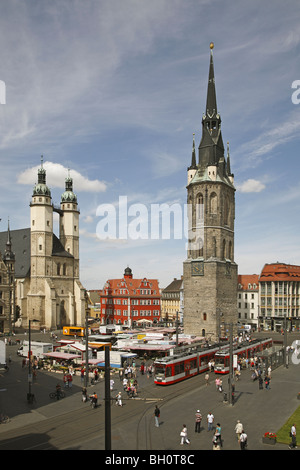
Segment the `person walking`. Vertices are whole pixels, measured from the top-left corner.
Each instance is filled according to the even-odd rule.
[[[290,431],[290,435],[292,439],[292,441],[290,445],[289,446],[290,449],[297,448],[296,441],[296,428],[295,424],[293,424]]]
[[[206,430],[211,431],[213,429],[214,417],[214,416],[210,411],[207,416],[207,421],[208,429]]]
[[[266,375],[265,378],[265,388],[268,390],[270,390],[270,377]]]
[[[187,428],[186,424],[183,424],[183,428],[180,434],[181,440],[180,445],[183,445],[185,443],[190,444],[190,440],[188,439]]]
[[[122,401],[122,399],[121,392],[119,392],[116,397],[116,404],[117,406],[121,406],[121,407],[123,406]]]
[[[222,447],[221,429],[221,427],[220,423],[217,423],[215,434],[215,436],[216,440],[220,443],[220,447]]]
[[[196,414],[195,415],[195,431],[196,433],[200,433],[201,427],[202,416],[200,410],[197,410]]]
[[[240,436],[243,430],[243,426],[241,422],[238,420],[237,419],[237,423],[235,427],[235,432],[237,436],[238,442],[240,438]]]
[[[154,414],[155,422],[155,426],[158,427],[159,427],[159,420],[160,414],[160,410],[156,404],[155,406]]]
[[[210,385],[209,380],[209,374],[208,371],[205,375],[205,378],[206,386]]]
[[[243,429],[239,439],[240,447],[241,450],[245,450],[247,446],[247,435]]]

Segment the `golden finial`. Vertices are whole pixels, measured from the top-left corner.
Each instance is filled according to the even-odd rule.
[[[214,48],[214,44],[212,41],[210,44],[210,49],[212,50]]]

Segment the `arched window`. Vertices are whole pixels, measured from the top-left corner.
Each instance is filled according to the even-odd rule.
[[[228,259],[232,260],[233,259],[232,252],[232,243],[230,240],[228,250]]]
[[[201,193],[197,195],[196,200],[196,219],[198,220],[202,220],[204,217],[204,199],[202,194]]]
[[[210,213],[213,214],[217,214],[217,195],[214,191],[210,196]]]
[[[61,265],[60,263],[57,263],[57,275],[59,276],[60,275]]]
[[[222,246],[222,259],[225,259],[226,255],[226,242],[224,238]]]
[[[229,225],[230,206],[230,203],[228,195],[224,197],[224,225]]]

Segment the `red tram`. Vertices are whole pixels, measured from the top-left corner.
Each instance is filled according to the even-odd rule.
[[[180,354],[157,359],[154,363],[155,368],[154,383],[158,385],[170,385],[201,373],[208,370],[209,366],[209,362],[213,360],[217,351],[219,351],[219,345],[215,345],[196,352],[187,352]],[[224,344],[221,348],[225,348]]]
[[[272,339],[265,339],[263,340],[254,340],[246,344],[242,344],[238,346],[234,346],[233,355],[236,356],[237,361],[248,358],[252,357],[256,354],[268,348],[272,347]],[[217,351],[215,355],[215,364],[214,369],[215,373],[220,374],[228,374],[230,366],[230,357],[228,345],[225,350]]]

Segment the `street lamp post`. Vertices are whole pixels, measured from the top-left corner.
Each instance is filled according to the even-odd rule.
[[[284,314],[284,346],[283,355],[284,367],[288,368],[288,363],[287,346],[287,316],[288,315]]]
[[[105,450],[111,450],[111,410],[110,389],[110,349],[108,344],[105,348]]]
[[[32,404],[34,399],[34,394],[33,396],[31,388],[32,380],[32,373],[31,354],[31,321],[30,319],[28,323],[29,329],[29,333],[28,352],[28,357],[29,361],[28,366],[28,389],[27,400],[29,404]]]
[[[85,386],[86,390],[89,384],[89,363],[88,344],[88,315],[86,311],[86,316],[85,335]]]
[[[229,388],[229,404],[232,405],[233,403],[233,325],[231,322],[229,325],[229,376],[228,380]]]

